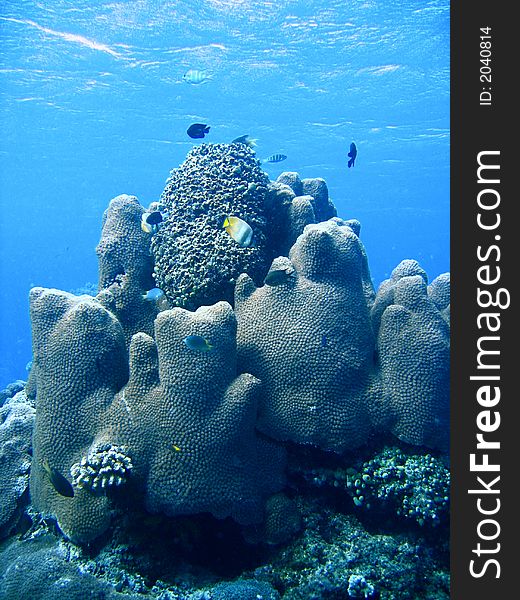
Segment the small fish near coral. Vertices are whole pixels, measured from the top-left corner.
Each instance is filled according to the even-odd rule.
[[[209,133],[210,128],[207,124],[193,123],[187,130],[187,135],[193,139],[201,139],[205,137],[205,135]]]
[[[348,168],[349,168],[355,165],[355,160],[357,156],[357,148],[354,142],[353,141],[350,145],[350,150],[347,156],[351,158],[348,162]]]
[[[236,216],[229,216],[224,219],[223,227],[230,236],[242,247],[247,247],[251,245],[253,240],[253,230],[247,222]]]
[[[152,288],[142,295],[142,298],[147,301],[155,301],[159,300],[164,297],[164,293],[161,289],[157,288]]]
[[[256,146],[257,139],[250,138],[247,134],[245,135],[244,135],[234,139],[231,143],[238,143],[243,144],[251,148],[257,147]]]
[[[155,211],[151,212],[144,212],[141,217],[141,228],[145,233],[149,233],[153,234],[157,232],[164,219],[163,218],[163,214],[159,211]]]
[[[190,69],[183,75],[182,79],[187,83],[194,85],[203,84],[210,80],[213,77],[205,71],[201,70],[194,69]]]
[[[270,156],[264,159],[262,159],[262,163],[276,163],[281,162],[287,159],[287,155],[277,153]]]
[[[199,335],[190,335],[183,339],[186,346],[191,350],[198,351],[207,352],[212,350],[214,346],[205,338]]]
[[[279,269],[274,269],[270,271],[266,276],[264,280],[264,284],[271,286],[277,286],[282,285],[286,283],[294,276],[295,272],[294,268],[290,267]]]
[[[51,466],[46,458],[42,463],[43,468],[47,474],[52,485],[58,494],[65,497],[74,497],[74,490],[71,484],[58,470]]]

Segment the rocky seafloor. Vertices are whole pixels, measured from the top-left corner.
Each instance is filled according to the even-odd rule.
[[[10,600],[22,598],[48,599],[121,598],[160,600],[281,600],[374,598],[389,599],[449,599],[448,501],[449,472],[441,455],[387,439],[341,457],[293,446],[289,450],[287,493],[298,509],[298,517],[288,513],[285,521],[272,524],[272,536],[279,529],[293,528],[287,541],[276,543],[255,540],[254,529],[246,535],[232,519],[219,520],[207,514],[168,518],[143,512],[121,499],[111,527],[101,538],[87,545],[76,545],[62,535],[54,518],[41,516],[29,503],[28,490],[19,484],[16,517],[3,527],[4,538],[0,543],[0,597]],[[0,409],[2,428],[12,428],[13,406],[31,406],[22,389]],[[369,507],[354,502],[357,487],[366,481],[369,485],[363,489]],[[33,411],[23,409],[15,417],[29,423],[34,417]],[[10,436],[22,447],[23,432],[17,426],[18,436]],[[25,447],[28,457],[32,452],[25,428]],[[427,456],[429,476],[420,477]],[[2,487],[3,504],[9,491]],[[2,455],[7,445],[3,437]]]

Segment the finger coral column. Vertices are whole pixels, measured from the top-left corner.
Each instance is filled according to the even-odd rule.
[[[257,288],[247,275],[242,275],[237,282],[235,299],[238,322],[238,346],[241,367],[261,379],[265,390],[259,414],[258,428],[275,439],[315,445],[339,452],[362,445],[371,430],[370,409],[373,394],[377,395],[377,377],[373,363],[374,339],[369,310],[372,288],[364,249],[353,228],[339,218],[333,218],[326,222],[306,226],[287,257],[276,258],[270,270],[291,269],[295,272],[281,285]]]

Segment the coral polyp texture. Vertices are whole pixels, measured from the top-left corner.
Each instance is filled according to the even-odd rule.
[[[292,268],[294,272],[284,285],[256,287],[247,275],[241,275],[236,287],[236,310],[239,322],[238,339],[240,360],[244,369],[254,374],[264,382],[265,391],[258,424],[261,431],[276,439],[313,444],[329,450],[341,451],[358,446],[365,442],[370,431],[370,392],[377,382],[373,359],[374,339],[366,290],[371,288],[364,250],[358,237],[342,220],[335,218],[323,223],[307,226],[290,251],[289,258],[280,257],[274,261],[272,269]]]
[[[34,434],[34,460],[31,478],[31,495],[35,505],[42,513],[55,515],[62,530],[76,542],[88,541],[100,535],[108,526],[111,512],[111,489],[127,481],[132,482],[136,499],[150,511],[173,515],[209,512],[220,518],[231,516],[241,524],[261,523],[266,499],[283,487],[284,450],[274,442],[258,434],[255,425],[261,382],[249,374],[236,375],[235,316],[229,304],[222,302],[198,309],[194,314],[179,308],[161,312],[155,322],[155,340],[143,332],[132,336],[128,360],[122,327],[114,316],[96,300],[85,296],[76,298],[64,292],[34,288],[30,300],[34,336],[34,367],[38,408]],[[73,483],[74,497],[61,496],[43,467],[45,462]],[[189,335],[203,335],[211,340],[213,350],[205,352],[191,350],[183,341]]]
[[[141,217],[145,210],[139,203],[136,197],[123,194],[112,199],[103,215],[101,239],[96,249],[99,267],[99,289],[98,300],[117,317],[123,328],[126,342],[128,347],[132,335],[140,331],[153,334],[153,321],[158,311],[154,304],[143,299],[143,294],[155,285],[152,275],[153,269],[153,261],[150,251],[150,235],[141,230]]]
[[[438,290],[442,285],[444,298],[440,306],[446,308],[448,304],[449,282],[443,274],[428,287],[426,275],[414,261],[408,261],[395,269],[391,278],[382,284],[373,310],[379,322],[377,348],[381,369],[381,379],[384,391],[383,404],[392,420],[391,430],[401,441],[447,450],[449,438],[449,369],[450,335],[448,321],[429,294],[429,290]]]
[[[202,307],[193,313],[179,308],[161,312],[155,322],[155,341],[144,334],[134,336],[130,348],[130,379],[124,391],[124,405],[138,433],[130,439],[128,446],[134,449],[133,455],[146,460],[145,502],[149,511],[173,515],[209,512],[220,518],[230,516],[243,525],[262,521],[265,499],[283,487],[284,450],[275,443],[258,434],[255,428],[261,385],[259,380],[246,372],[237,376],[236,351],[236,318],[228,302],[220,302],[210,307]],[[210,351],[191,350],[184,341],[189,335],[198,335],[212,342]]]
[[[232,301],[234,281],[244,271],[256,278],[262,278],[267,268],[265,197],[269,180],[260,168],[253,151],[244,144],[205,144],[191,149],[181,166],[172,171],[161,197],[161,202],[170,213],[165,223],[153,239],[151,247],[155,261],[154,275],[157,286],[163,290],[174,305],[193,309],[203,304],[211,304],[220,300]],[[222,228],[227,216],[236,216],[243,220],[254,230],[254,242],[244,248]]]
[[[35,415],[35,408],[28,400],[23,389],[10,396],[0,408],[0,539],[9,534],[22,510],[23,504],[23,497],[28,487],[31,462],[31,438]],[[17,386],[13,386],[13,391]]]
[[[425,271],[413,260],[403,261],[375,294],[357,220],[338,219],[323,179],[300,179],[297,173],[285,173],[271,184],[251,150],[243,144],[202,145],[190,151],[184,163],[170,175],[160,201],[148,208],[164,212],[164,223],[149,233],[140,228],[144,209],[133,195],[114,198],[105,213],[99,246],[99,292],[96,298],[36,287],[30,293],[34,359],[26,394],[36,405],[30,490],[34,505],[42,514],[55,516],[61,529],[75,542],[88,542],[105,531],[123,493],[149,512],[174,516],[208,512],[218,518],[231,517],[253,534],[252,525],[272,544],[294,534],[300,522],[291,502],[279,493],[284,487],[285,442],[310,445],[339,453],[357,448],[374,436],[390,432],[405,442],[445,450],[447,443],[449,348],[449,274],[442,275],[429,285]],[[244,219],[254,231],[254,243],[242,247],[222,226],[226,215]],[[145,301],[143,294],[155,284],[166,293],[168,304]],[[281,519],[291,523],[282,533]]]

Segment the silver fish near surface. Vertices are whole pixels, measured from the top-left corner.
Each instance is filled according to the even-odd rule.
[[[194,85],[202,84],[210,80],[213,77],[208,73],[206,71],[194,69],[190,69],[183,75],[182,79],[187,83]]]
[[[287,155],[277,153],[270,156],[262,160],[263,163],[277,163],[287,159]]]

